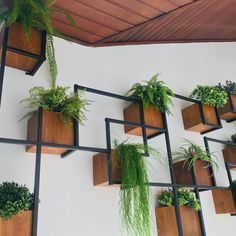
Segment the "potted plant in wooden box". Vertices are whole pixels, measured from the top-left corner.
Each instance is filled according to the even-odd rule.
[[[219,126],[219,122],[217,118],[216,108],[222,107],[226,104],[227,100],[227,93],[219,88],[212,86],[204,86],[198,85],[196,89],[194,89],[190,96],[192,98],[202,103],[198,104],[194,104],[182,110],[182,114],[184,127],[187,130],[202,133],[209,131]],[[204,122],[202,115],[204,116],[205,120]],[[201,111],[201,107],[202,109],[202,114]]]
[[[42,87],[35,87],[30,90],[30,96],[22,101],[22,102],[27,104],[27,108],[34,109],[25,116],[32,116],[28,121],[27,132],[27,140],[33,141],[37,141],[37,129],[38,125],[37,114],[37,110],[40,106],[43,108],[42,117],[42,142],[62,144],[74,145],[74,130],[73,119],[77,120],[79,123],[83,125],[83,121],[87,118],[85,116],[86,106],[90,104],[90,101],[82,98],[81,94],[77,92],[69,96],[66,92],[69,87],[59,87],[54,84],[52,89],[45,89]],[[51,154],[62,154],[68,150],[64,148],[47,147],[45,145],[42,149],[42,153]],[[27,152],[35,152],[37,147],[33,145],[29,145],[25,148]]]
[[[183,236],[201,236],[201,230],[198,212],[201,208],[200,202],[196,198],[194,194],[190,190],[184,189],[178,189],[178,195],[177,195],[180,212],[182,226],[183,232]],[[158,200],[160,207],[156,208],[155,213],[156,211],[156,217],[158,236],[179,236],[178,232],[174,202],[174,196],[172,190],[163,190],[158,197]]]
[[[233,181],[231,184],[229,189],[213,189],[212,192],[213,199],[214,203],[215,209],[216,214],[235,214],[236,212],[235,204],[236,202],[236,181]]]
[[[219,84],[217,87],[223,90],[228,93],[228,98],[227,102],[224,106],[219,108],[218,110],[219,112],[220,118],[227,121],[236,119],[236,83],[231,81],[226,81],[226,84],[224,85],[220,83]]]
[[[229,146],[231,147],[227,146],[229,147],[224,148],[222,151],[224,159],[225,162],[234,163],[236,163],[236,146]],[[231,139],[234,144],[236,144],[236,134],[235,134],[231,136]],[[230,166],[228,167],[232,170],[236,170],[236,167],[234,166]]]
[[[9,47],[21,50],[43,57],[45,53],[44,51],[42,56],[43,43],[43,31],[45,31],[47,35],[46,41],[47,47],[47,56],[49,61],[54,57],[54,53],[49,49],[55,48],[53,46],[53,35],[64,37],[62,34],[56,31],[52,24],[51,15],[56,12],[63,14],[67,17],[69,24],[75,26],[73,19],[66,11],[59,9],[54,6],[55,1],[49,0],[46,1],[42,0],[10,0],[0,8],[0,22],[6,22],[6,26],[9,27],[8,42],[8,47]],[[31,72],[35,67],[39,60],[39,59],[32,58],[12,51],[8,51],[6,58],[6,65],[29,72]]]
[[[174,95],[171,89],[168,88],[163,81],[158,81],[158,74],[153,76],[150,81],[146,81],[143,83],[135,83],[131,89],[126,94],[131,98],[141,100],[143,104],[144,112],[144,121],[146,125],[161,128],[163,128],[163,123],[162,112],[170,113],[169,106],[172,102],[170,96]],[[128,107],[124,109],[123,114],[124,112],[124,120],[131,122],[140,123],[140,115],[139,104],[135,103],[131,103]],[[136,127],[134,126],[124,125],[125,133],[142,136],[142,131],[141,127]],[[151,129],[146,129],[147,138],[156,135],[159,131]]]
[[[209,167],[211,166],[214,172],[218,167],[218,163],[210,157],[214,154],[205,151],[203,148],[192,142],[188,140],[186,140],[184,145],[182,146],[178,152],[174,153],[176,157],[173,161],[174,172],[177,184],[194,184],[192,173],[193,170],[195,174],[195,176],[196,184],[201,185],[212,186],[212,181],[211,177],[213,173],[210,172]]]
[[[33,194],[31,194],[28,188],[13,182],[3,182],[0,186],[0,236],[31,236],[32,220],[33,198]]]
[[[124,231],[128,235],[147,236],[151,236],[151,216],[149,202],[150,195],[149,184],[147,169],[146,157],[143,156],[145,150],[157,155],[157,151],[141,144],[129,144],[125,142],[119,144],[116,140],[114,149],[112,152],[112,174],[113,180],[120,181],[120,211],[121,221]],[[93,157],[93,163],[94,185],[104,185],[108,183],[108,158],[106,154],[98,154]]]

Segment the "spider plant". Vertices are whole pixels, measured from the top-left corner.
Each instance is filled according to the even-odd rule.
[[[12,0],[12,4],[6,5],[0,8],[0,22],[6,22],[6,26],[9,26],[16,22],[20,22],[23,26],[25,35],[28,40],[31,33],[31,29],[35,28],[41,31],[46,31],[47,37],[46,41],[47,45],[46,49],[49,66],[50,75],[52,82],[52,88],[56,88],[57,66],[55,56],[55,52],[53,42],[53,35],[60,37],[66,37],[58,31],[56,31],[52,24],[51,15],[55,12],[61,13],[66,16],[68,21],[72,26],[77,27],[72,17],[64,10],[55,7],[54,4],[57,0]]]
[[[144,157],[143,153],[148,150],[150,153],[157,154],[158,152],[150,147],[140,144],[130,144],[125,142],[119,143],[115,139],[115,151],[118,155],[119,164],[121,169],[121,175],[120,198],[120,210],[121,222],[125,232],[127,235],[146,236],[151,236],[151,224],[150,201],[149,203],[150,197],[149,183],[147,171],[147,164],[146,157]]]
[[[183,161],[183,169],[186,164],[188,165],[188,170],[192,170],[191,169],[195,170],[195,165],[196,161],[200,160],[205,162],[206,164],[205,168],[206,167],[207,168],[211,166],[213,170],[213,173],[215,173],[218,168],[218,165],[216,161],[211,158],[211,156],[214,156],[214,154],[210,152],[206,151],[200,146],[199,146],[193,142],[188,140],[185,140],[183,145],[178,152],[173,153],[174,156],[176,156],[173,161],[174,163],[178,162]]]
[[[173,105],[170,96],[174,96],[174,94],[172,90],[166,86],[166,84],[162,81],[158,80],[158,78],[159,74],[155,74],[149,81],[143,81],[143,83],[135,83],[132,87],[132,88],[125,94],[131,98],[142,100],[144,108],[145,109],[150,105],[152,104],[162,112],[167,112],[167,114],[171,114],[170,113],[169,105]]]

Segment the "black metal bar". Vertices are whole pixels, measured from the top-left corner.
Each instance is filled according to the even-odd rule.
[[[34,189],[34,206],[33,211],[32,230],[32,236],[37,236],[38,220],[38,213],[39,197],[40,179],[41,160],[41,150],[42,132],[42,108],[39,108],[38,113],[38,118],[37,137],[37,142],[38,142],[36,150],[35,172]]]
[[[110,127],[110,123],[109,119],[105,118],[106,134],[106,139],[108,154],[107,153],[108,161],[108,184],[111,185],[113,184],[112,167],[112,158],[111,154],[112,156],[111,142]]]
[[[236,146],[236,143],[230,142],[229,141],[225,141],[213,138],[208,137],[204,137],[205,139],[212,142],[219,143],[225,145],[232,146]]]
[[[117,94],[108,92],[95,89],[86,87],[85,86],[81,86],[76,84],[74,85],[77,89],[81,90],[85,90],[87,92],[93,93],[105,96],[111,97],[122,100],[136,103],[140,103],[140,100],[131,98],[126,96],[124,96]]]
[[[210,158],[211,158],[210,154],[210,150],[208,141],[207,137],[203,137],[204,141],[205,148],[207,153],[208,153],[209,157]],[[212,166],[207,167],[209,168],[211,174],[211,178],[213,186],[216,186],[216,180],[214,175],[214,171],[212,167]]]
[[[183,236],[183,232],[181,218],[177,195],[178,195],[178,190],[176,187],[176,180],[173,167],[172,157],[172,153],[171,148],[169,135],[167,121],[166,114],[164,113],[162,113],[163,121],[163,125],[166,130],[165,134],[165,138],[167,151],[168,160],[170,173],[171,179],[171,181],[174,185],[172,188],[174,198],[174,202],[176,217],[176,219],[178,231],[179,236]]]
[[[3,39],[2,50],[1,60],[0,71],[0,106],[1,104],[2,95],[3,87],[4,75],[5,69],[6,55],[7,49],[8,35],[9,29],[7,28],[5,28]]]
[[[7,51],[13,52],[24,56],[31,57],[31,58],[40,60],[41,59],[41,55],[36,54],[29,52],[26,51],[21,49],[16,48],[11,46],[7,46]]]
[[[184,96],[178,94],[174,94],[174,97],[178,98],[182,100],[184,100],[190,102],[199,104],[200,102],[197,100]]]

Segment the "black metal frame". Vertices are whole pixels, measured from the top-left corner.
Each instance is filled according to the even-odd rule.
[[[208,137],[204,137],[204,141],[206,149],[210,154],[209,142],[212,142],[222,144],[228,146],[236,147],[236,144],[232,142],[226,141],[221,140]],[[233,184],[231,183],[233,182],[231,173],[230,168],[232,166],[236,167],[236,163],[232,163],[226,162],[224,161],[227,174],[229,182],[229,185]],[[235,207],[236,210],[236,200],[234,197],[233,199]],[[231,216],[236,216],[236,214],[231,214]],[[215,185],[216,187],[216,184]]]
[[[46,54],[45,56],[46,48],[46,32],[44,31],[42,31],[41,37],[41,50],[40,55],[39,55],[29,52],[16,48],[12,47],[8,45],[8,40],[9,28],[7,28],[3,27],[4,32],[3,33],[2,52],[1,58],[0,73],[0,103],[1,105],[2,91],[3,89],[4,75],[6,63],[6,57],[7,51],[12,52],[25,56],[33,58],[38,60],[38,62],[37,62],[32,70],[28,72],[26,72],[27,75],[34,76],[42,64],[46,59]]]
[[[38,218],[39,191],[40,187],[41,154],[41,147],[44,146],[61,148],[65,148],[69,150],[65,154],[61,155],[62,159],[79,150],[99,153],[107,153],[109,161],[108,171],[109,177],[109,185],[118,184],[121,182],[112,179],[111,136],[110,124],[130,125],[142,128],[143,144],[148,145],[148,138],[146,134],[146,128],[157,130],[160,132],[154,136],[165,134],[166,147],[168,156],[169,169],[171,178],[171,183],[167,183],[149,182],[150,186],[173,188],[172,189],[174,196],[174,202],[179,236],[183,236],[183,233],[179,206],[177,203],[177,194],[178,188],[184,187],[188,187],[193,189],[198,200],[200,200],[200,196],[199,192],[214,189],[228,189],[228,187],[218,187],[215,182],[214,173],[212,176],[213,186],[197,185],[194,171],[192,169],[193,184],[186,185],[184,184],[178,184],[177,185],[173,168],[172,155],[170,140],[167,121],[166,114],[162,112],[163,122],[163,128],[161,128],[145,125],[143,105],[141,101],[124,96],[99,90],[86,87],[75,84],[74,87],[74,92],[81,90],[96,94],[139,104],[140,118],[140,123],[129,122],[127,121],[108,118],[105,118],[106,136],[106,148],[80,146],[79,141],[79,126],[77,121],[74,121],[74,145],[47,143],[42,141],[42,108],[39,108],[38,113],[38,133],[36,141],[16,139],[2,138],[0,136],[0,143],[26,145],[36,145],[36,158],[35,169],[34,192],[34,209],[33,213],[32,236],[37,236]],[[202,235],[205,236],[206,234],[202,212],[200,210],[199,215]],[[200,104],[198,101],[185,97],[179,95],[175,95],[176,98]],[[203,120],[204,122],[204,115],[202,111]],[[144,153],[145,156],[148,156],[148,153]]]

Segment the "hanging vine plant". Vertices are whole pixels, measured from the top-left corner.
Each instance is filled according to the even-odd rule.
[[[115,151],[118,155],[118,158],[121,170],[120,202],[120,209],[121,223],[123,227],[124,231],[126,235],[147,236],[151,236],[151,225],[150,200],[149,179],[148,181],[147,164],[146,159],[142,154],[147,150],[156,155],[158,152],[150,147],[139,144],[131,144],[124,142],[119,144],[117,140],[115,142]]]
[[[56,0],[45,0],[47,1],[40,0],[12,0],[12,7],[3,6],[0,10],[0,22],[6,22],[6,26],[8,27],[12,25],[17,22],[23,26],[25,36],[28,40],[30,38],[33,27],[34,28],[40,31],[46,31],[47,35],[46,42],[46,48],[48,63],[49,65],[50,75],[52,82],[52,88],[56,88],[57,66],[55,56],[55,52],[53,42],[53,37],[54,35],[59,37],[66,38],[66,36],[59,32],[53,27],[51,18],[51,14],[57,12],[65,15],[68,21],[72,26],[76,27],[76,23],[73,19],[65,10],[54,7]]]

